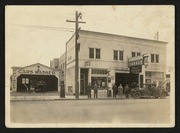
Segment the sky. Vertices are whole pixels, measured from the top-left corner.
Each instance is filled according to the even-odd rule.
[[[81,29],[86,30],[109,33],[113,34],[136,37],[140,38],[153,39],[158,30],[159,34],[159,40],[162,41],[168,42],[167,51],[167,71],[174,69],[174,53],[175,43],[174,39],[175,35],[174,26],[174,6],[124,6],[6,6],[5,11],[5,53],[6,75],[7,79],[12,73],[11,66],[25,66],[37,63],[41,63],[45,65],[50,66],[50,61],[54,58],[59,58],[65,51],[65,45],[68,40],[73,34],[75,28],[75,24],[66,22],[67,19],[71,20],[75,20],[75,11],[78,11],[82,13],[82,21],[86,21],[86,24],[80,24]]]

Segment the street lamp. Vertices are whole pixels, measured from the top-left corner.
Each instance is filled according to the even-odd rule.
[[[143,54],[143,64],[145,67],[146,69],[148,66],[148,55],[147,54]]]

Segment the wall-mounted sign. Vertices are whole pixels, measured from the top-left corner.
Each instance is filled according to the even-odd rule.
[[[142,70],[142,66],[141,65],[139,66],[134,66],[130,67],[130,73],[135,74],[139,74]]]
[[[20,74],[36,74],[49,75],[55,75],[55,71],[39,70],[31,70],[25,69],[27,70],[24,69],[22,69],[18,71]]]
[[[143,65],[143,56],[138,56],[130,58],[128,60],[128,65],[129,67],[136,66]]]
[[[86,66],[90,66],[90,61],[85,61],[84,64]]]

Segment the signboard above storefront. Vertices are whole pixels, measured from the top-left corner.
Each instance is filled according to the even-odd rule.
[[[55,71],[51,71],[41,70],[31,70],[25,69],[27,70],[24,69],[22,69],[18,71],[20,74],[36,74],[49,75],[55,75]]]
[[[143,56],[141,54],[140,56],[136,56],[128,59],[128,66],[130,67],[134,66],[138,66],[143,65]]]
[[[140,66],[136,66],[130,67],[130,73],[133,74],[139,74],[142,70],[142,65],[138,65]]]

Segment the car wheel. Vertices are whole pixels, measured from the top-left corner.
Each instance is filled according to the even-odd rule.
[[[160,94],[160,98],[163,99],[167,98],[166,97],[166,93],[165,92],[161,92]]]
[[[133,96],[135,99],[139,99],[141,97],[141,93],[139,92],[135,92],[133,95]]]

